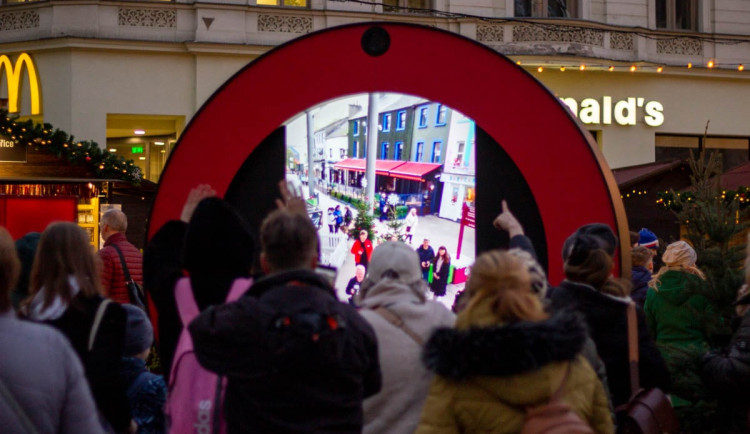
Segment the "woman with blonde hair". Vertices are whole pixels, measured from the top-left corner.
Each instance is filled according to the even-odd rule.
[[[131,416],[125,389],[120,379],[120,363],[123,352],[126,322],[126,313],[121,306],[102,297],[102,292],[99,266],[85,231],[74,223],[56,222],[49,225],[42,234],[31,273],[29,289],[30,295],[21,308],[29,319],[51,325],[63,333],[68,339],[81,361],[98,409],[114,431],[119,432],[131,427]]]
[[[560,312],[551,316],[545,313],[539,297],[532,292],[529,272],[520,259],[505,251],[489,251],[478,257],[466,286],[469,302],[457,317],[456,329],[439,329],[427,342],[423,358],[428,368],[437,374],[430,389],[417,433],[472,433],[476,432],[513,433],[521,431],[528,408],[547,404],[555,391],[560,390],[562,401],[569,405],[578,417],[598,433],[612,433],[613,429],[607,398],[601,383],[588,363],[580,354],[586,339],[586,329],[581,317],[569,312]]]

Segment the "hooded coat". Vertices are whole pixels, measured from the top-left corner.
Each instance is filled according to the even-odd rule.
[[[648,325],[655,340],[659,344],[667,344],[682,347],[690,347],[707,348],[702,325],[701,316],[706,314],[709,307],[708,301],[704,296],[690,293],[691,286],[700,284],[701,280],[698,276],[685,272],[676,270],[670,270],[662,274],[655,289],[651,287],[648,291],[644,308]]]
[[[270,275],[257,281],[250,290],[236,302],[210,307],[201,313],[189,326],[197,358],[204,368],[229,378],[224,406],[228,433],[360,433],[362,428],[362,400],[380,391],[381,382],[375,333],[366,321],[349,305],[339,302],[332,287],[319,274],[306,270],[294,270]]]
[[[209,306],[223,303],[234,279],[247,276],[255,256],[255,245],[253,237],[240,216],[223,200],[213,197],[202,200],[197,206],[189,224],[177,220],[168,222],[154,234],[144,252],[144,289],[149,293],[158,313],[155,330],[157,334],[159,354],[164,370],[165,380],[168,384],[172,361],[179,337],[183,327],[177,310],[174,294],[176,282],[188,272],[198,309],[203,310]]]
[[[562,382],[569,365],[570,371],[563,389],[562,400],[598,433],[610,433],[614,431],[607,398],[602,385],[588,363],[579,354],[586,338],[585,324],[577,315],[562,312],[542,322],[521,322],[505,325],[493,325],[494,318],[489,309],[490,300],[485,300],[468,314],[465,310],[458,315],[457,329],[442,329],[436,332],[426,344],[424,360],[428,367],[438,374],[432,384],[416,434],[481,433],[518,433],[523,425],[526,407],[546,404]]]
[[[613,406],[615,408],[627,402],[631,395],[629,370],[627,309],[630,299],[617,297],[605,294],[588,285],[564,280],[551,296],[552,309],[556,310],[571,308],[583,313],[591,337],[595,343],[600,357],[605,364]],[[643,312],[640,308],[636,308],[638,327],[638,340],[640,385],[644,388],[658,387],[667,394],[672,386],[669,372],[662,356],[649,334]]]
[[[358,303],[362,308],[359,313],[374,328],[378,343],[380,368],[382,373],[382,387],[380,392],[364,401],[364,433],[411,434],[416,429],[433,375],[420,361],[422,346],[398,327],[387,320],[373,309],[383,306],[402,319],[405,325],[426,341],[437,327],[453,327],[456,316],[440,303],[426,300],[423,279],[418,281],[423,284],[417,287],[408,285],[393,279],[384,279],[368,289],[364,299]]]

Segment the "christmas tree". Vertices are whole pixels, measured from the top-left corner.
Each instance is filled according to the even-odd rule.
[[[356,211],[356,215],[353,226],[349,233],[352,238],[357,239],[359,238],[359,234],[361,230],[368,230],[368,239],[373,240],[374,236],[373,226],[374,226],[372,213],[368,213],[367,200],[356,200],[352,202],[352,204]]]

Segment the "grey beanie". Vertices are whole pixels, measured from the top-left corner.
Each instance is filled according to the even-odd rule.
[[[125,310],[127,315],[126,324],[125,339],[123,351],[123,356],[128,357],[135,356],[150,348],[153,342],[153,328],[148,318],[143,310],[135,306],[128,304],[121,305]]]

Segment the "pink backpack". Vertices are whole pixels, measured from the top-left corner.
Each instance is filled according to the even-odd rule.
[[[200,313],[194,300],[189,278],[185,277],[179,280],[175,287],[175,300],[183,327],[173,360],[165,410],[168,419],[169,433],[226,434],[226,427],[223,411],[223,402],[227,379],[204,369],[197,360],[187,325]],[[252,279],[239,278],[234,281],[225,302],[236,301],[253,283]]]

